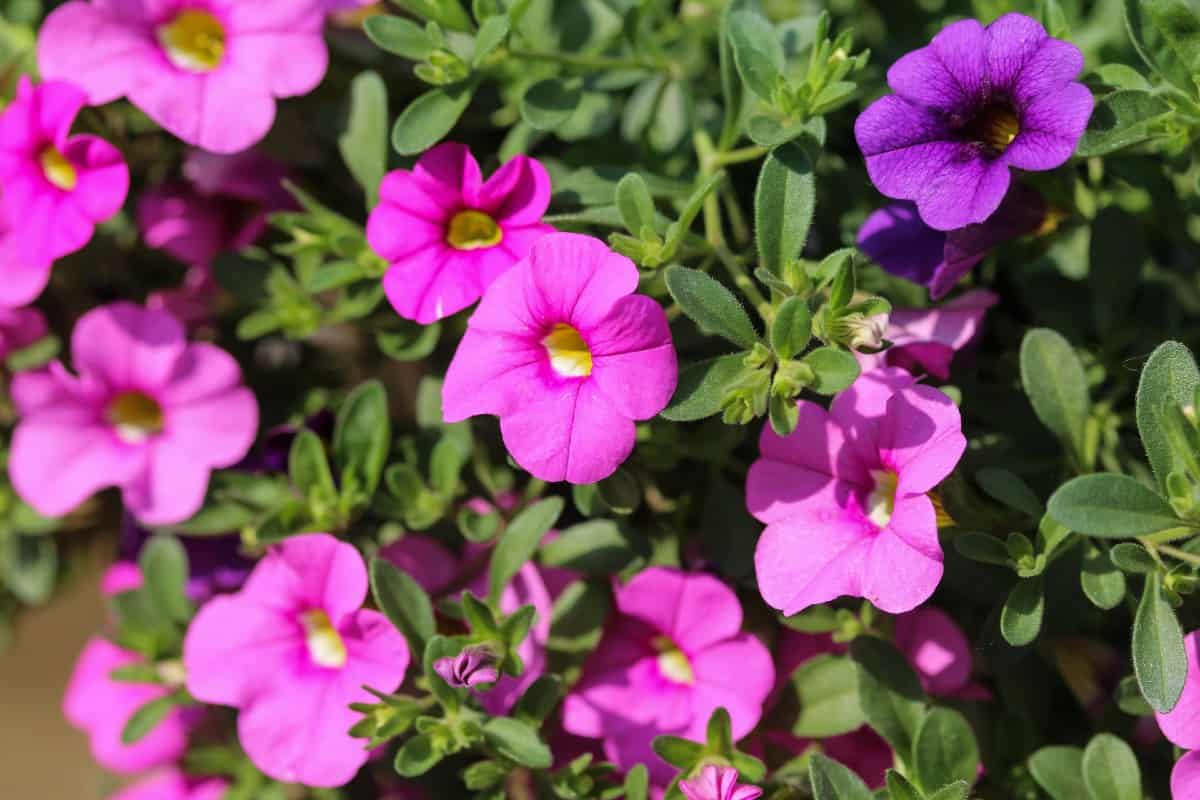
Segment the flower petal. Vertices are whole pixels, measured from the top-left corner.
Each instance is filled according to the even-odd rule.
[[[946,114],[962,114],[963,110],[971,108],[988,90],[986,56],[987,52],[984,29],[977,20],[967,19],[949,25],[936,35],[928,46],[908,53],[893,64],[887,75],[888,85],[900,96],[914,104]]]
[[[861,575],[866,557],[871,548],[872,530],[861,518],[829,514],[824,516],[800,515],[767,526],[758,543],[755,555],[756,575],[760,592],[767,603],[789,616],[815,604],[829,601],[843,595],[860,595]]]

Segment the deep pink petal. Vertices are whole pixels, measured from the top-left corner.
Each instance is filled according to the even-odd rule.
[[[858,487],[817,471],[787,463],[762,458],[752,464],[747,477],[746,490],[747,510],[760,521],[768,524],[785,521],[793,517],[827,513],[836,509],[859,509],[859,504],[854,492]]]
[[[424,250],[438,251],[445,248],[445,223],[440,220],[435,222],[417,214],[407,208],[388,201],[383,201],[369,215],[366,229],[367,239],[374,252],[386,260],[403,268],[405,260]],[[385,181],[385,185],[398,183],[392,178],[398,173],[393,173]]]
[[[434,202],[453,212],[465,207],[478,208],[482,180],[479,165],[466,145],[450,142],[443,142],[425,152],[418,160],[412,172],[420,183],[423,191]]]
[[[400,539],[380,549],[379,555],[410,575],[426,592],[433,596],[440,595],[450,588],[458,574],[459,565],[456,556],[432,537],[418,534],[407,534]]]
[[[593,357],[592,378],[620,412],[633,419],[649,419],[665,408],[675,390],[678,370],[676,355],[665,314],[658,302],[644,295],[633,295],[618,300],[613,310],[587,341]]]
[[[523,338],[468,329],[463,337],[447,371],[442,393],[443,418],[450,423],[481,414],[505,415],[519,410],[520,406],[540,393],[550,370],[545,349],[540,343]]]
[[[756,575],[760,592],[767,603],[787,615],[795,614],[811,605],[832,600],[843,595],[861,595],[861,576],[873,537],[873,530],[862,520],[832,512],[824,516],[814,515],[798,516],[768,525],[758,543],[755,555]]]
[[[212,467],[194,457],[197,451],[204,452],[203,448],[196,448],[183,445],[172,435],[166,434],[147,445],[145,466],[138,476],[122,485],[122,498],[126,507],[142,524],[155,526],[180,523],[192,517],[202,507]]]
[[[952,695],[965,687],[970,680],[971,666],[970,645],[965,634],[947,613],[930,605],[896,617],[893,633],[895,644],[918,673],[926,692],[938,696]]]
[[[883,462],[900,475],[900,491],[912,493],[927,492],[949,475],[966,449],[966,441],[961,432],[961,415],[951,399],[937,389],[921,385],[914,385],[896,392],[888,401],[887,410],[878,427],[878,445]]]
[[[158,68],[151,71],[142,79],[129,86],[127,92],[128,99],[170,133],[190,144],[218,153],[235,153],[254,145],[267,134],[275,118],[275,100],[265,86],[245,79],[239,72],[223,69],[201,74]]]
[[[224,249],[228,231],[226,217],[216,201],[195,192],[191,187],[180,184],[165,184],[143,190],[137,205],[137,219],[139,229],[148,246],[165,251],[174,258],[188,264],[208,264]]]
[[[686,573],[666,567],[651,567],[638,574],[617,592],[617,607],[622,614],[642,620],[654,626],[688,654],[696,655],[712,644],[736,635],[741,630],[742,612],[736,596],[726,585],[712,576]]]
[[[1191,800],[1200,796],[1200,751],[1193,751],[1185,754],[1174,766],[1171,776],[1171,791],[1173,800]]]
[[[548,173],[538,161],[522,154],[512,158],[493,174],[482,186],[479,195],[479,206],[507,226],[531,225],[540,221],[549,205],[552,188]]]
[[[456,313],[477,301],[483,293],[479,267],[480,251],[460,251],[439,243],[414,252],[391,267],[385,275],[383,285],[388,298],[397,313],[422,324],[428,324]]]
[[[123,205],[129,188],[129,170],[120,151],[108,142],[98,137],[89,135],[72,136],[63,150],[63,155],[76,167],[77,181],[75,188],[69,195],[71,203],[79,208],[86,217],[95,222],[106,221],[118,212]]]
[[[14,432],[8,466],[13,486],[22,499],[46,516],[62,516],[78,507],[83,501],[102,489],[129,484],[145,469],[146,457],[142,448],[126,446],[117,439],[107,425],[94,420],[56,418],[42,419],[35,415],[21,421]]]
[[[47,16],[39,32],[37,53],[39,68],[44,78],[72,81],[87,93],[89,102],[95,106],[113,101],[125,94],[131,84],[162,62],[150,27],[110,11],[100,4],[74,0],[59,7]]]
[[[726,706],[730,713],[735,738],[742,738],[754,728],[762,714],[763,706],[775,683],[775,671],[770,652],[760,640],[751,634],[742,634],[708,645],[700,652],[690,657],[697,686],[702,687],[701,702],[714,699],[712,694],[719,691],[736,700],[732,706]],[[701,714],[702,721],[707,724],[709,714]]]
[[[183,327],[175,318],[165,312],[148,310],[126,302],[119,302],[93,309],[80,318],[72,333],[72,353],[74,365],[80,374],[98,378],[111,388],[153,391],[165,383],[187,346]]]
[[[18,308],[35,300],[42,292],[49,280],[52,265],[48,262],[40,266],[31,266],[23,258],[17,246],[16,237],[5,231],[0,231],[0,307],[9,308]],[[5,213],[0,208],[0,217]]]
[[[1200,749],[1200,631],[1193,631],[1185,637],[1188,666],[1187,676],[1183,692],[1176,706],[1169,713],[1156,713],[1155,716],[1164,736],[1174,744],[1185,749]]]
[[[530,254],[532,280],[537,290],[538,307],[532,310],[544,321],[551,323],[564,322],[573,325],[586,338],[611,312],[618,299],[634,292],[638,284],[638,272],[632,261],[611,251],[604,242],[593,237],[570,233],[555,233],[541,238],[534,244]]]
[[[873,538],[864,561],[860,594],[886,613],[900,613],[912,610],[930,597],[940,581],[943,573],[942,555],[937,536],[936,519],[931,502],[923,494],[915,497],[898,499],[889,524]]]
[[[168,406],[180,406],[221,397],[241,386],[241,370],[236,360],[226,351],[206,342],[195,342],[188,345],[179,359],[175,362],[174,367],[159,395]]]
[[[765,459],[790,464],[818,474],[832,476],[859,486],[872,486],[868,472],[874,465],[874,456],[864,461],[847,442],[846,430],[821,407],[808,401],[798,401],[799,413],[796,431],[786,437],[781,437],[768,425],[764,425],[759,442],[761,455]],[[865,390],[866,383],[856,390],[860,393]],[[851,427],[851,431],[857,434],[857,430]]]

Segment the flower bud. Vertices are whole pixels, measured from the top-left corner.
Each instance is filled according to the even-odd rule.
[[[481,645],[472,645],[465,648],[456,656],[437,659],[433,665],[434,671],[453,688],[474,688],[482,684],[494,684],[499,678],[496,656],[491,648]]]
[[[888,314],[879,314],[868,317],[858,313],[853,313],[836,319],[832,326],[831,337],[834,341],[853,350],[877,350],[883,346],[888,323]]]

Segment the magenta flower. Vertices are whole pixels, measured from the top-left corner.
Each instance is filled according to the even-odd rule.
[[[752,464],[747,481],[747,507],[767,527],[757,545],[755,560],[759,589],[766,603],[788,615],[844,595],[864,597],[889,614],[911,610],[929,598],[941,579],[943,568],[934,505],[927,493],[951,472],[966,448],[959,412],[949,398],[934,388],[914,384],[914,378],[900,369],[888,368],[867,373],[834,400],[829,412],[809,401],[800,401],[799,426],[789,437],[780,437],[766,425],[760,439],[761,458]]]
[[[185,753],[189,731],[194,719],[178,708],[173,709],[143,738],[131,746],[122,743],[122,731],[134,713],[145,704],[165,696],[171,691],[165,686],[112,680],[110,676],[115,669],[144,662],[142,657],[99,637],[93,637],[88,641],[76,663],[65,693],[63,711],[68,722],[88,735],[93,756],[99,764],[114,772],[133,773],[174,762]]]
[[[737,769],[730,767],[721,767],[709,764],[703,767],[697,776],[689,780],[680,781],[679,789],[688,800],[755,800],[762,795],[762,790],[756,787],[738,784],[739,775]]]
[[[1061,167],[1072,155],[1093,110],[1091,91],[1075,80],[1083,67],[1083,56],[1074,45],[1050,37],[1034,18],[1009,12],[985,28],[972,18],[951,24],[934,37],[930,45],[905,55],[888,70],[888,83],[894,93],[872,103],[856,120],[855,134],[874,185],[887,197],[915,201],[924,222],[937,230],[951,230],[986,221],[999,206],[1010,185],[1010,167],[1033,172]]]
[[[703,742],[708,719],[718,707],[729,710],[734,738],[743,738],[758,722],[775,677],[769,651],[755,636],[742,632],[742,610],[733,591],[714,577],[651,566],[616,591],[617,615],[608,625],[598,647],[585,664],[582,677],[563,703],[563,726],[568,733],[602,740],[606,756],[624,770],[643,762],[650,768],[652,784],[667,785],[674,773],[652,752],[651,743],[656,736],[668,734]]]
[[[33,308],[7,309],[0,306],[0,360],[6,359],[11,354],[31,345],[45,337],[48,331],[47,324],[41,312]]]
[[[114,216],[123,204],[129,187],[129,171],[118,149],[102,139],[91,135],[70,135],[70,129],[86,98],[73,84],[52,80],[35,87],[28,77],[21,78],[15,99],[0,115],[0,185],[3,189],[0,214],[0,306],[11,307],[24,305],[35,299],[46,285],[53,261],[84,247],[92,238],[96,224]]]
[[[539,239],[527,257],[494,283],[471,318],[446,375],[443,391],[443,414],[448,423],[484,413],[499,416],[503,441],[517,463],[541,480],[591,484],[612,474],[634,449],[635,421],[652,418],[665,407],[676,387],[677,361],[665,314],[656,300],[635,293],[639,274],[632,261],[611,251],[602,241],[584,235],[561,233]]]
[[[1168,713],[1156,713],[1155,717],[1164,736],[1176,746],[1188,751],[1175,765],[1171,778],[1171,788],[1173,800],[1188,800],[1200,796],[1200,631],[1194,631],[1185,637],[1188,666],[1188,671],[1183,692],[1175,707]]]
[[[360,716],[348,707],[351,703],[376,701],[362,686],[391,693],[402,683],[410,656],[404,639],[380,612],[361,608],[368,591],[367,571],[360,553],[352,546],[322,532],[291,537],[273,549],[259,563],[240,592],[215,598],[202,607],[188,629],[183,647],[188,689],[200,701],[237,707],[239,742],[253,763],[273,779],[319,787],[337,787],[349,781],[369,757],[363,741],[347,734]]]
[[[485,182],[478,164],[465,145],[445,142],[424,153],[412,170],[396,170],[386,176],[380,186],[380,203],[369,216],[366,235],[373,250],[391,264],[382,284],[389,300],[399,315],[426,325],[475,304],[491,283],[528,255],[533,242],[554,230],[540,221],[549,204],[551,189],[548,173],[539,162],[521,154],[508,161]]]
[[[494,683],[500,678],[495,655],[489,648],[481,646],[467,646],[457,655],[452,657],[448,656],[436,660],[433,665],[434,671],[451,686],[457,688],[473,688]]]
[[[323,38],[324,8],[314,0],[145,0],[141,2],[117,2],[113,0],[72,0],[48,14],[38,38],[38,65],[44,77],[77,81],[93,106],[126,97],[166,130],[186,142],[213,152],[236,153],[260,141],[273,125],[277,98],[305,95],[319,84],[327,67],[328,55]]]
[[[248,451],[257,432],[258,412],[254,395],[242,385],[239,366],[230,355],[209,343],[188,343],[181,324],[169,314],[121,302],[95,308],[80,318],[72,334],[72,360],[78,376],[69,373],[59,361],[44,370],[20,373],[13,379],[12,394],[20,416],[13,438],[8,468],[16,493],[42,514],[62,516],[104,487],[120,487],[126,508],[145,525],[168,525],[187,519],[202,506],[211,470],[236,464]]]
[[[995,213],[983,222],[946,232],[932,229],[921,220],[914,204],[907,202],[894,203],[877,210],[869,216],[858,233],[858,247],[890,273],[928,287],[933,300],[942,298],[994,248],[1008,241],[1036,231],[1046,219],[1048,209],[1042,197],[1037,191],[1015,183]]]
[[[999,297],[988,290],[979,289],[970,291],[939,307],[926,309],[898,309],[891,312],[885,338],[893,343],[891,347],[879,354],[856,354],[863,372],[883,366],[901,367],[916,375],[927,373],[943,381],[949,379],[951,363],[957,353],[967,347],[977,338],[988,310],[999,301]]]
[[[109,800],[223,800],[229,788],[228,782],[220,778],[191,779],[174,767],[153,775],[112,795]]]

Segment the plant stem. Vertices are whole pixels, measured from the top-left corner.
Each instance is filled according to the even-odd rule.
[[[761,158],[769,152],[768,148],[760,146],[748,146],[743,148],[722,152],[717,152],[712,155],[711,165],[715,168],[756,160]]]
[[[1196,555],[1175,547],[1167,545],[1156,545],[1157,550],[1175,559],[1195,565],[1200,565],[1200,556]]]

